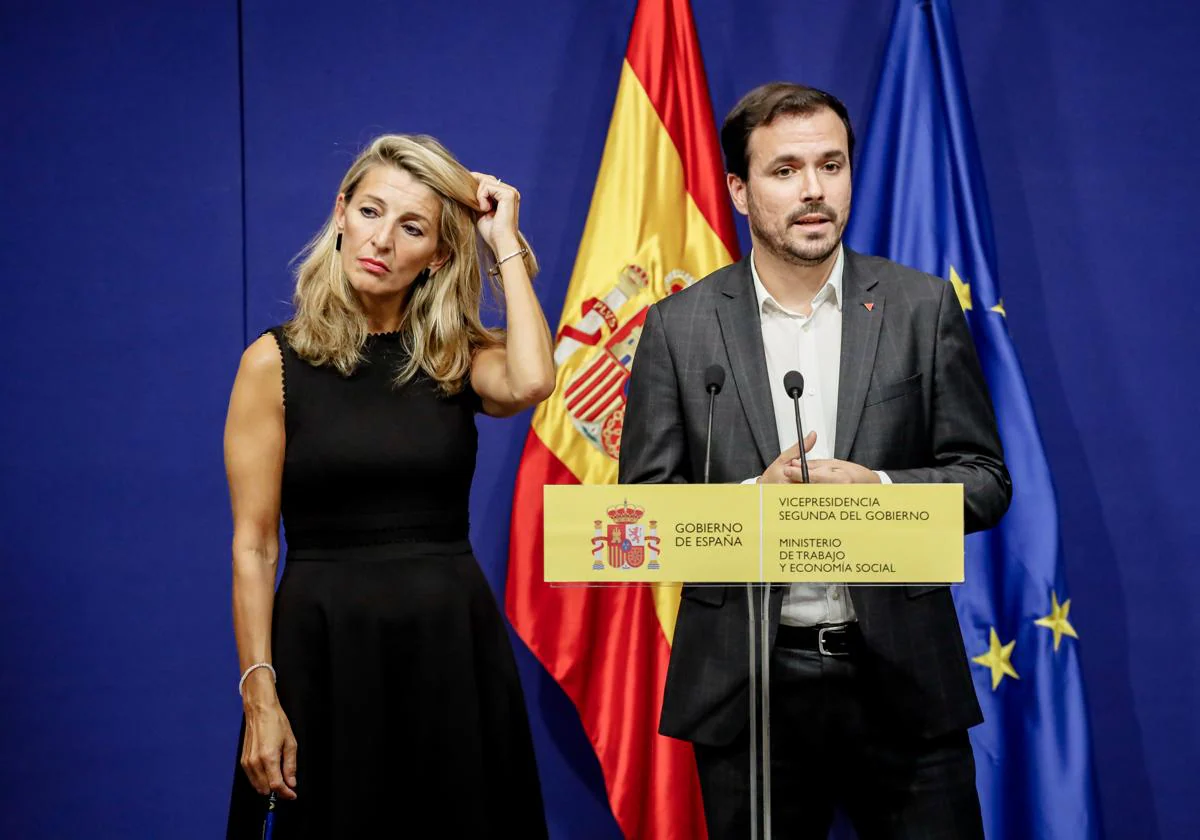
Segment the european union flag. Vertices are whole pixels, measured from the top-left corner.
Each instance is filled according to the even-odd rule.
[[[984,820],[988,838],[1093,838],[1099,835],[1087,717],[1075,631],[1070,622],[1070,601],[1063,574],[1055,493],[1031,403],[1006,324],[1006,315],[997,280],[991,220],[948,0],[898,0],[872,116],[854,179],[855,209],[847,240],[851,246],[945,278],[954,285],[967,316],[990,389],[1014,489],[1010,510],[997,528],[967,538],[966,584],[956,588],[955,601],[986,722],[972,731]]]

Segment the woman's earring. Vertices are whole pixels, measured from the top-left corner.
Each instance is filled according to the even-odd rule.
[[[335,243],[335,251],[340,252],[342,244],[342,233],[338,232]]]

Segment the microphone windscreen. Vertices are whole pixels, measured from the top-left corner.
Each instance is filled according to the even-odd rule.
[[[715,394],[719,393],[723,387],[726,374],[725,370],[720,364],[713,364],[706,369],[704,375],[705,387],[706,391]]]
[[[786,394],[793,398],[797,398],[803,395],[804,387],[804,379],[802,375],[799,371],[793,370],[785,374],[783,382]]]

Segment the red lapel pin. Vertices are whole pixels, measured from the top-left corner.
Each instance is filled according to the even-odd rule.
[[[864,302],[864,307],[869,311],[873,311],[874,306],[874,302]]]

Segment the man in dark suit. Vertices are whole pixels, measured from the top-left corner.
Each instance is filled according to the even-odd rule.
[[[781,384],[785,372],[799,369],[806,382],[802,405],[812,483],[962,483],[967,532],[993,527],[1007,509],[1012,491],[987,389],[963,313],[949,283],[890,262],[853,253],[840,242],[850,211],[853,134],[844,105],[826,92],[779,82],[749,92],[727,117],[721,135],[731,200],[750,223],[752,254],[653,306],[647,314],[630,381],[620,456],[621,483],[688,483],[702,481],[709,397],[702,376],[716,363],[731,373],[716,401],[711,481],[798,482],[801,476],[791,400]],[[769,598],[771,796],[775,838],[825,838],[836,808],[843,807],[863,838],[983,838],[968,728],[982,721],[951,597],[947,586],[862,587],[796,585],[772,587]],[[750,829],[749,608],[745,587],[683,587],[659,731],[694,743],[710,837],[744,839]]]

